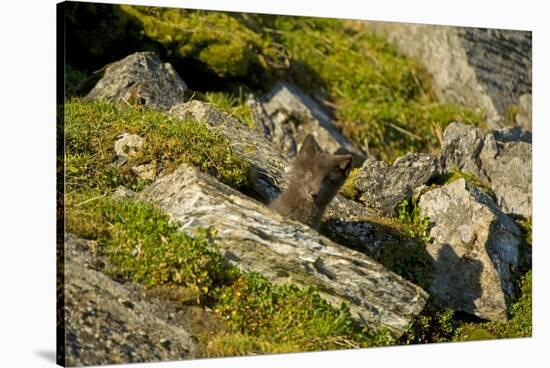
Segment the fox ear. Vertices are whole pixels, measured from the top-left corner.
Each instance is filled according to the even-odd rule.
[[[341,170],[346,172],[346,173],[350,171],[352,164],[352,156],[350,155],[337,155],[339,156],[335,156],[336,164],[337,167]]]
[[[311,158],[318,154],[322,152],[322,150],[316,141],[312,134],[308,134],[304,140],[300,149],[299,154],[298,156],[302,158]]]

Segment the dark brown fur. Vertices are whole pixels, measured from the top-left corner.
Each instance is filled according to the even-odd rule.
[[[268,206],[286,217],[305,223],[315,229],[319,229],[320,221],[325,209],[334,197],[346,179],[352,166],[352,157],[348,155],[332,155],[322,151],[311,134],[306,137],[296,158],[288,187]]]

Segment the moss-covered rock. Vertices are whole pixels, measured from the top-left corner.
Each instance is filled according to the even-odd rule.
[[[168,173],[175,169],[181,162],[188,162],[213,175],[225,183],[237,188],[247,183],[249,164],[234,152],[229,143],[221,134],[213,131],[200,121],[191,119],[180,119],[158,112],[134,108],[123,109],[105,102],[86,102],[75,98],[65,104],[64,121],[66,145],[66,182],[68,191],[96,188],[103,190],[115,189],[119,184],[139,190],[147,183],[132,173],[131,168],[139,164],[154,163],[157,173]],[[134,155],[128,163],[119,168],[112,164],[115,157],[114,143],[117,137],[124,132],[141,136],[145,142],[138,154]]]
[[[194,11],[172,8],[159,8],[139,6],[122,5],[120,9],[140,24],[147,36],[163,45],[166,49],[169,57],[188,58],[193,59],[201,63],[212,72],[222,77],[246,77],[253,66],[263,68],[261,55],[265,52],[262,37],[246,27],[235,18],[226,13],[207,11]]]

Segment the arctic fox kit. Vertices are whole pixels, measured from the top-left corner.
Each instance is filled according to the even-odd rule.
[[[323,151],[310,133],[304,140],[296,158],[288,187],[268,206],[286,217],[302,222],[315,229],[319,229],[321,218],[326,208],[337,193],[349,174],[352,164],[352,155],[332,155]]]

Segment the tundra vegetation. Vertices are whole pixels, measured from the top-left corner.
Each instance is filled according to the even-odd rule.
[[[95,242],[97,255],[107,260],[103,271],[118,280],[129,280],[170,293],[176,291],[191,297],[193,303],[212,311],[206,315],[221,328],[197,331],[202,356],[223,356],[420,343],[531,336],[531,273],[529,261],[522,261],[517,285],[518,297],[511,301],[510,318],[506,323],[483,321],[441,308],[431,301],[398,341],[385,331],[374,331],[353,321],[346,305],[336,308],[321,298],[315,289],[273,285],[259,274],[241,272],[225,263],[212,240],[215,229],[203,229],[194,236],[184,235],[157,209],[138,200],[116,200],[109,195],[120,185],[140,192],[149,182],[131,174],[126,168],[113,166],[113,143],[121,132],[137,134],[145,139],[144,148],[131,159],[136,164],[153,162],[156,172],[168,173],[184,162],[192,164],[233,188],[239,189],[246,184],[249,164],[236,154],[224,136],[207,129],[201,121],[178,119],[172,116],[134,106],[121,107],[82,99],[100,68],[134,51],[154,50],[173,65],[195,94],[188,96],[211,104],[253,127],[253,121],[243,96],[249,91],[268,91],[276,80],[286,79],[299,86],[331,112],[338,127],[370,155],[389,162],[410,151],[433,152],[439,145],[444,127],[455,120],[477,125],[484,125],[484,112],[461,106],[437,102],[431,89],[429,76],[417,62],[400,54],[384,39],[374,36],[355,22],[343,20],[196,11],[123,5],[83,4],[72,3],[69,7],[68,27],[72,30],[67,42],[66,88],[67,98],[62,113],[64,119],[66,180],[65,211],[67,231]],[[423,287],[428,284],[431,270],[421,253],[428,236],[429,219],[420,217],[414,198],[398,205],[396,218],[380,218],[376,220],[392,228],[402,239],[413,240],[417,246],[409,253],[392,252],[381,262],[398,274]],[[491,190],[472,175],[456,171],[451,175],[438,177],[431,185],[438,185],[462,177],[486,192]],[[524,236],[522,254],[531,253],[531,219],[517,219]],[[358,172],[353,171],[341,191],[350,199],[356,197],[352,183]],[[79,20],[94,13],[100,23],[92,26]]]

